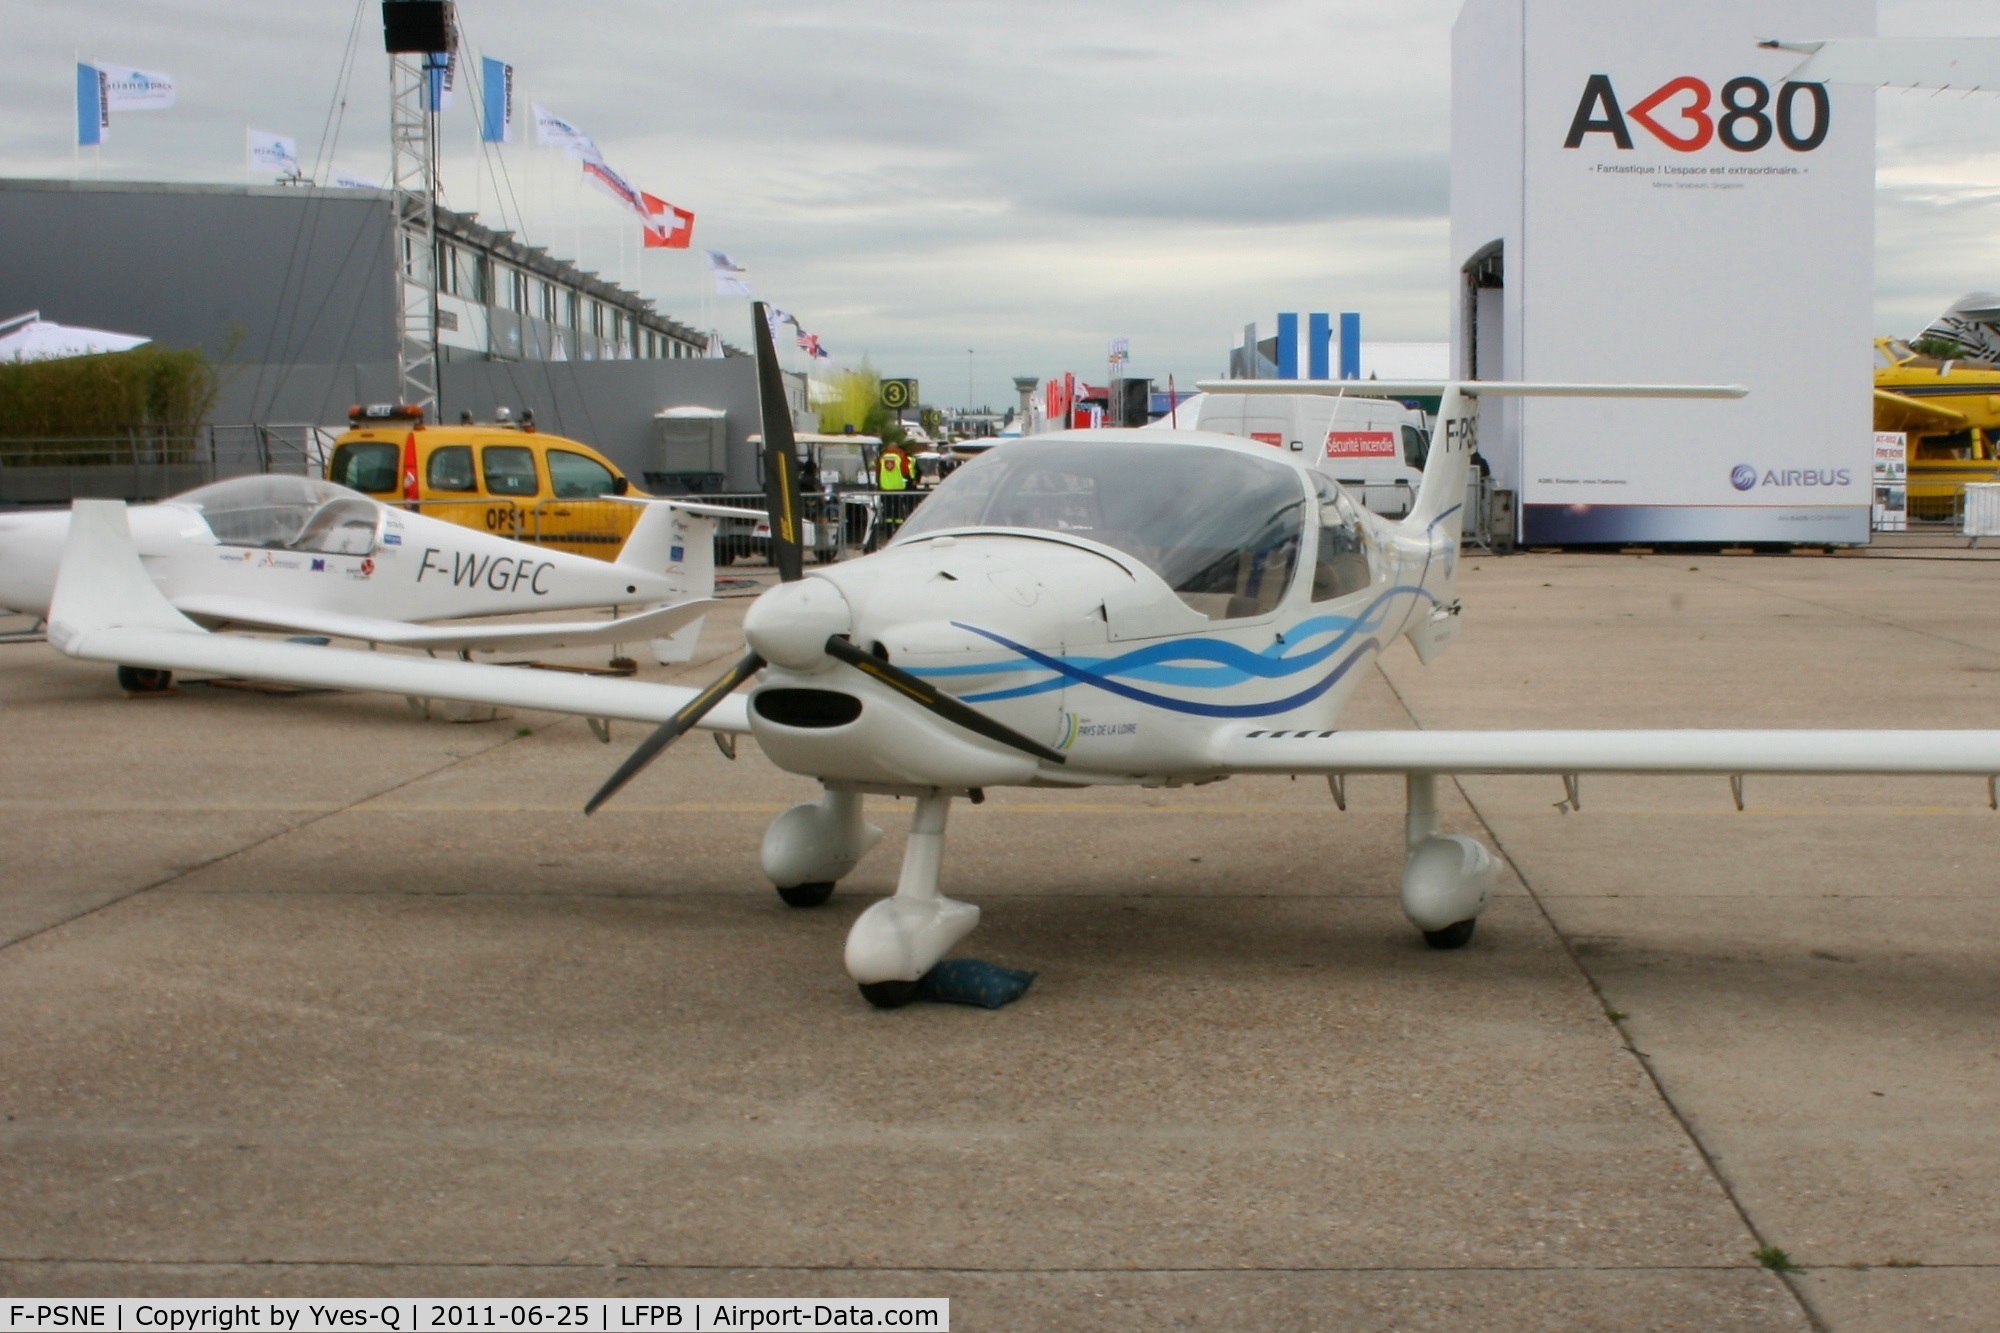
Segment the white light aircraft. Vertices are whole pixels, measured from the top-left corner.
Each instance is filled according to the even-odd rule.
[[[1438,431],[1412,513],[1400,522],[1369,515],[1324,474],[1262,444],[1206,433],[1096,430],[1023,439],[963,467],[939,487],[882,553],[802,573],[796,467],[766,319],[757,311],[771,527],[782,581],[748,608],[745,655],[706,689],[517,672],[498,667],[205,635],[156,593],[139,568],[116,505],[79,502],[51,619],[51,641],[74,656],[655,722],[660,725],[585,807],[592,811],[689,728],[751,733],[774,764],[822,782],[824,796],[781,813],[762,841],[762,867],[788,903],[820,904],[880,836],[862,817],[866,795],[908,795],[917,802],[896,892],[860,914],[846,940],[845,965],[868,1002],[890,1008],[914,999],[920,979],[977,924],[979,908],[942,895],[939,874],[948,807],[997,786],[1192,785],[1246,773],[1327,775],[1337,802],[1351,773],[1401,773],[1408,793],[1403,909],[1435,948],[1463,947],[1490,895],[1496,861],[1476,839],[1439,832],[1435,788],[1439,775],[1482,773],[1581,773],[2000,773],[2000,731],[1365,731],[1340,728],[1341,708],[1373,661],[1404,636],[1430,662],[1456,637],[1461,516],[1481,399],[1495,395],[1741,396],[1741,388],[1474,383],[1229,383],[1230,392],[1441,394]]]
[[[172,607],[199,624],[348,638],[439,652],[506,651],[652,640],[660,661],[687,660],[699,619],[713,606],[713,521],[742,511],[682,502],[649,502],[614,562],[542,548],[391,506],[341,486],[300,476],[260,475],[225,480],[129,511],[130,534],[149,577]],[[48,618],[71,516],[67,511],[0,514],[0,607]],[[430,622],[623,605],[649,609],[609,620],[475,624]],[[125,663],[120,683],[135,691],[164,689],[171,673]]]

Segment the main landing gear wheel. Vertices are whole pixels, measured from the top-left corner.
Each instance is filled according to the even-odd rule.
[[[920,981],[885,981],[872,983],[859,983],[859,990],[863,998],[873,1007],[886,1010],[904,1007],[912,1003],[918,998]]]
[[[1476,918],[1459,921],[1439,930],[1428,930],[1423,932],[1424,940],[1431,949],[1450,950],[1464,948],[1472,939],[1476,925]]]
[[[800,884],[792,887],[778,886],[777,893],[786,904],[795,908],[812,908],[824,905],[831,898],[836,884],[830,881]]]
[[[117,683],[122,690],[132,694],[153,694],[169,692],[172,685],[172,672],[167,670],[126,666],[119,666],[116,670]]]

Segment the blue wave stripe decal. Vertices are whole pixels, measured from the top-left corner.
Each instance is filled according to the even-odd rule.
[[[1142,690],[1106,677],[1082,671],[1064,660],[1041,653],[976,626],[959,626],[1011,649],[1063,676],[1148,705],[1180,713],[1220,718],[1252,718],[1285,712],[1314,701],[1333,687],[1367,652],[1380,650],[1381,642],[1372,636],[1360,642],[1325,677],[1293,695],[1274,701],[1237,705],[1212,705],[1177,699]]]
[[[1060,661],[1051,677],[1023,685],[962,695],[968,703],[993,702],[1030,696],[1060,689],[1071,679],[1102,685],[1113,676],[1196,690],[1227,688],[1254,679],[1282,679],[1310,669],[1333,657],[1355,634],[1379,629],[1386,621],[1386,607],[1397,595],[1437,599],[1419,585],[1397,585],[1384,590],[1356,616],[1318,616],[1302,622],[1260,653],[1224,640],[1193,638],[1150,644],[1119,656],[1055,658],[1021,649],[1025,661],[912,669],[926,678],[1005,675]],[[1333,635],[1327,642],[1305,651],[1285,652],[1324,634]],[[1011,642],[970,624],[957,626],[1012,647]]]

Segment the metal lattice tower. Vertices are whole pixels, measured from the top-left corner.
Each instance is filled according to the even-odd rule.
[[[437,334],[438,255],[436,217],[437,158],[434,113],[427,108],[428,56],[397,53],[391,57],[391,91],[392,201],[395,218],[395,277],[397,286],[399,398],[404,404],[423,408],[427,420],[437,420],[438,375]]]

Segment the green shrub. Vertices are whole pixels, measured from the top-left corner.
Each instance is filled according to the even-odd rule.
[[[218,388],[217,369],[200,349],[172,349],[146,345],[129,351],[52,360],[0,363],[0,440],[70,441],[135,439],[160,442],[189,439],[204,425]]]

